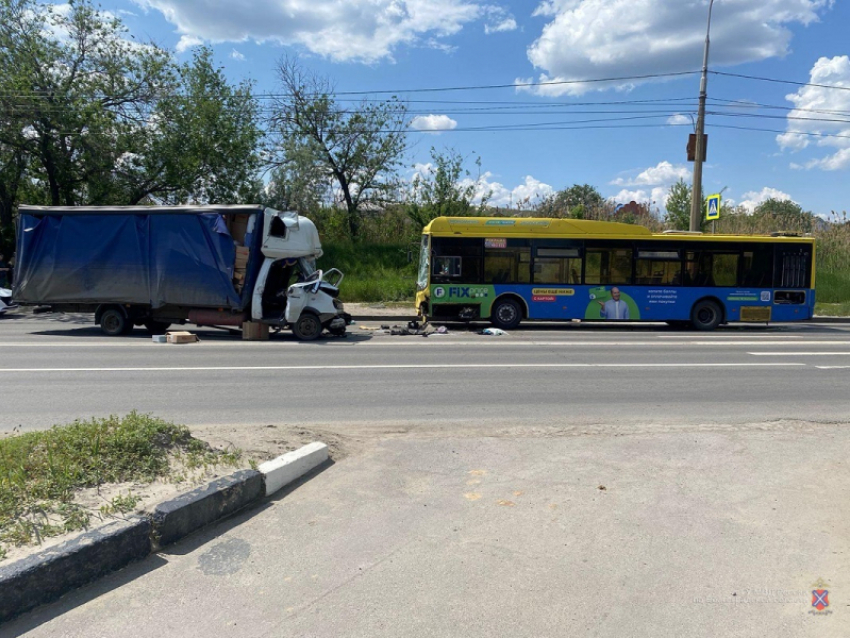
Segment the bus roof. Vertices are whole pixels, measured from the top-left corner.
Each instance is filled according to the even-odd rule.
[[[543,236],[569,238],[576,237],[590,237],[610,239],[656,239],[690,241],[732,241],[739,240],[770,242],[814,242],[814,238],[809,236],[729,235],[677,232],[653,233],[646,227],[628,223],[588,220],[540,218],[470,217],[439,217],[434,219],[423,229],[423,233],[438,236],[502,237],[528,237]]]

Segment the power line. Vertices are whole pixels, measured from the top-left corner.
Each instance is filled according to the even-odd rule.
[[[850,87],[846,86],[794,81],[767,77],[718,71],[709,71],[709,73],[720,76],[732,77],[759,81],[793,85],[797,86],[812,87],[850,91]]]

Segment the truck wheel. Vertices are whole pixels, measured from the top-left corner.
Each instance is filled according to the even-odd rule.
[[[148,320],[143,324],[148,331],[151,335],[162,335],[166,333],[171,324],[167,322],[163,322],[152,320]]]
[[[293,331],[297,338],[304,341],[310,341],[318,339],[322,332],[322,327],[321,322],[318,316],[310,312],[304,312],[295,323],[293,326]]]
[[[717,328],[720,324],[722,320],[722,313],[721,309],[716,302],[709,300],[703,300],[695,304],[692,310],[691,317],[691,322],[695,329],[703,331],[711,331]]]
[[[505,299],[498,302],[492,309],[490,320],[492,324],[498,328],[506,330],[516,328],[519,324],[522,318],[520,307],[516,302],[510,299]]]
[[[122,311],[114,308],[110,308],[103,312],[101,316],[100,323],[102,333],[108,336],[117,336],[128,333],[128,324],[131,330],[132,326]]]

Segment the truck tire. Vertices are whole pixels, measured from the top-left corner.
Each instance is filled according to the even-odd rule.
[[[100,320],[100,325],[102,333],[108,336],[120,336],[128,333],[128,325],[130,331],[134,325],[130,322],[122,311],[116,308],[109,308],[102,313]]]
[[[168,329],[171,325],[171,323],[152,320],[147,320],[143,324],[148,331],[152,335],[161,335],[165,334]]]
[[[311,341],[319,338],[323,330],[320,318],[312,312],[303,312],[293,326],[293,331],[297,338],[303,341]]]
[[[519,325],[522,318],[522,313],[518,303],[511,299],[504,299],[497,302],[493,307],[491,312],[490,321],[495,327],[506,330],[515,328]]]
[[[711,331],[717,328],[722,321],[722,311],[719,305],[715,302],[707,298],[696,303],[692,309],[691,318],[691,322],[694,328],[701,331]]]

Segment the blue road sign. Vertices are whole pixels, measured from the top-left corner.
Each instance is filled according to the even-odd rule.
[[[721,194],[714,194],[707,197],[706,216],[706,220],[714,220],[719,219],[721,210]]]

